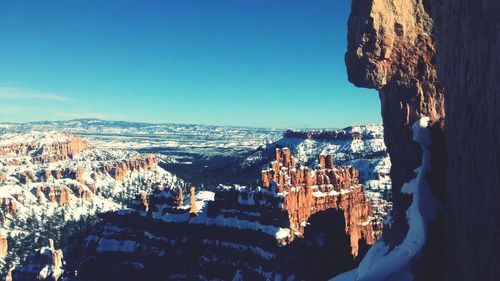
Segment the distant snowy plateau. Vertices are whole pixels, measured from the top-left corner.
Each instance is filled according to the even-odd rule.
[[[335,165],[353,166],[359,170],[359,177],[376,215],[382,220],[390,209],[391,184],[389,176],[390,162],[383,139],[383,128],[381,124],[364,125],[329,131],[309,130],[286,131],[275,129],[171,124],[153,124],[82,119],[56,122],[0,123],[0,239],[7,236],[8,248],[2,258],[2,246],[0,240],[0,260],[1,276],[35,249],[45,246],[47,238],[55,239],[57,243],[64,244],[65,231],[72,234],[75,230],[68,230],[70,223],[86,219],[91,227],[94,214],[125,208],[138,193],[156,185],[188,187],[192,183],[198,191],[212,190],[220,184],[258,186],[261,169],[273,159],[276,148],[288,147],[300,163],[313,168],[318,165],[318,155],[334,155]]]

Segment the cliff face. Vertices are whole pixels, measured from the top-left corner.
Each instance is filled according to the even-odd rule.
[[[399,244],[406,231],[404,213],[411,198],[407,198],[399,193],[402,183],[410,177],[421,153],[409,137],[408,127],[422,116],[430,117],[431,149],[432,169],[426,179],[434,195],[444,206],[444,210],[428,228],[428,246],[424,248],[422,258],[413,265],[415,277],[421,280],[437,279],[460,280],[495,280],[499,275],[498,238],[500,233],[494,218],[498,211],[500,193],[498,189],[500,160],[500,104],[499,97],[500,87],[498,66],[500,62],[500,2],[493,0],[472,1],[460,0],[406,0],[402,1],[388,0],[353,0],[349,21],[348,50],[345,57],[350,81],[357,86],[377,89],[380,95],[386,142],[393,166],[391,170],[394,197],[393,226],[384,232],[384,238],[394,245]],[[440,249],[446,240],[446,250]],[[447,263],[446,267],[440,264],[440,260]]]
[[[496,0],[467,1],[461,0],[441,0],[432,2],[432,7],[437,45],[437,63],[439,78],[445,87],[446,127],[445,132],[447,152],[447,180],[445,214],[446,254],[448,270],[446,276],[448,280],[496,280],[500,274],[500,258],[498,249],[500,233],[498,221],[500,194],[500,112],[500,2]]]
[[[391,174],[394,205],[393,211],[394,231],[384,231],[384,238],[396,246],[405,237],[407,229],[405,213],[412,199],[400,192],[402,185],[414,177],[414,170],[419,164],[421,157],[421,150],[411,138],[410,126],[423,116],[428,116],[435,129],[434,139],[443,139],[444,99],[443,89],[438,83],[434,57],[436,52],[433,37],[433,21],[422,1],[412,0],[401,1],[397,0],[353,0],[351,13],[348,24],[348,46],[345,58],[349,79],[355,86],[378,89],[381,102],[385,142],[392,161]],[[431,187],[437,193],[442,193],[443,187],[436,184]],[[436,167],[444,165],[436,162]]]
[[[276,149],[276,158],[262,174],[264,187],[253,188],[220,186],[216,193],[191,191],[189,200],[184,199],[183,191],[180,187],[165,186],[159,187],[149,194],[139,194],[133,204],[133,208],[103,215],[104,224],[86,239],[86,253],[80,275],[86,280],[93,280],[99,277],[111,280],[155,280],[160,275],[169,280],[197,280],[202,278],[229,280],[240,275],[247,280],[274,280],[294,276],[302,280],[312,277],[325,279],[333,273],[348,269],[356,265],[358,253],[361,257],[369,244],[373,244],[380,234],[380,222],[376,218],[357,178],[357,171],[352,168],[334,166],[333,158],[321,156],[317,169],[307,169],[296,163],[289,149]],[[321,266],[324,276],[312,271],[315,265],[327,263],[336,258],[336,265],[325,268]],[[322,243],[330,243],[331,252],[318,257],[312,254],[325,247]],[[312,229],[307,227],[309,220],[319,220]],[[326,210],[334,213],[330,216],[323,216]],[[311,243],[321,243],[321,247],[314,248]],[[303,258],[306,251],[311,253],[310,258]],[[321,225],[326,228],[319,230],[313,228]],[[325,238],[326,233],[331,233],[331,237]]]

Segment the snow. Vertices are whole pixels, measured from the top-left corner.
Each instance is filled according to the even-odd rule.
[[[225,209],[221,208],[220,211],[225,214],[243,214],[249,216],[260,217],[263,215],[259,212],[241,211],[242,210],[232,209]]]
[[[166,222],[175,223],[181,223],[186,222],[190,219],[190,215],[188,212],[180,214],[172,214],[168,213],[164,214],[163,215],[161,211],[157,212],[153,212],[152,215],[153,219],[162,220]]]
[[[252,192],[248,192],[250,193],[240,193],[238,196],[238,203],[240,203],[242,205],[255,205],[254,197],[254,193]],[[246,194],[247,199],[243,199],[243,194]]]
[[[17,143],[34,144],[35,148],[27,155],[18,156],[13,154],[0,156],[0,171],[7,174],[7,179],[0,184],[0,198],[9,198],[17,204],[17,212],[14,217],[9,214],[5,215],[5,221],[0,227],[0,232],[17,241],[23,240],[29,235],[34,235],[35,239],[46,239],[43,229],[38,231],[29,228],[28,220],[33,220],[44,228],[47,221],[52,221],[62,227],[69,221],[77,221],[88,216],[94,216],[99,213],[123,209],[123,202],[127,201],[143,190],[148,188],[148,183],[157,183],[161,185],[166,185],[183,182],[175,176],[159,167],[153,170],[141,170],[127,173],[124,182],[117,182],[107,173],[99,174],[95,177],[91,176],[94,168],[138,157],[142,158],[143,154],[132,150],[116,149],[108,149],[103,146],[96,145],[91,141],[91,149],[82,152],[72,159],[42,163],[33,162],[32,156],[37,153],[44,144],[68,141],[73,137],[64,133],[48,130],[42,131],[17,132],[13,133],[0,131],[0,146]],[[88,201],[77,197],[78,192],[69,192],[69,205],[64,207],[49,201],[44,196],[37,198],[37,188],[50,186],[63,188],[67,188],[71,185],[88,191],[91,184],[96,186],[97,192]],[[76,170],[79,166],[85,170],[82,177],[84,185],[63,175],[64,179],[49,178],[46,183],[41,180],[39,172],[47,169],[52,171],[69,169]],[[28,173],[34,175],[33,181],[28,185],[20,183],[18,177],[19,173]],[[33,245],[27,245],[30,247],[23,247],[21,254],[14,253],[14,265],[28,253]],[[123,215],[133,211],[127,209],[118,212]],[[116,233],[119,229],[106,229],[110,233]],[[95,239],[91,237],[85,241],[90,244]],[[53,274],[54,269],[49,268],[48,275]],[[166,220],[174,218],[170,216],[161,218]],[[107,249],[105,244],[103,250]]]
[[[104,238],[101,238],[98,243],[98,249],[97,247],[98,252],[117,252],[132,253],[135,251],[136,247],[136,243],[135,241],[127,240],[120,240]]]
[[[177,150],[189,150],[207,154],[226,153],[230,154],[236,151],[248,151],[256,149],[280,138],[283,130],[262,128],[211,126],[184,124],[155,124],[124,122],[117,122],[100,120],[96,121],[90,120],[73,120],[71,121],[59,121],[47,123],[37,122],[18,124],[0,124],[0,131],[48,131],[65,131],[84,136],[98,147],[109,149],[132,150],[136,149],[158,147],[173,148]]]
[[[36,144],[38,148],[46,144],[49,144],[57,142],[66,142],[70,140],[67,134],[61,132],[53,131],[43,131],[45,132],[38,131],[34,131],[29,133],[6,133],[0,136],[0,147],[4,146],[8,146],[14,144]]]
[[[355,188],[359,187],[358,188],[362,186],[360,185],[354,185],[350,187],[343,189],[339,191],[332,190],[328,192],[315,191],[311,194],[315,197],[335,196],[346,194],[352,192]],[[313,186],[312,188],[316,188],[317,190],[317,186]]]
[[[386,280],[405,281],[414,279],[411,272],[411,264],[415,257],[420,253],[426,242],[426,232],[429,219],[433,218],[436,212],[439,207],[437,202],[430,191],[425,179],[425,175],[430,169],[431,153],[430,155],[431,138],[427,129],[429,118],[423,117],[412,126],[413,135],[413,139],[420,144],[423,151],[422,160],[422,164],[416,170],[416,177],[403,185],[402,192],[413,195],[412,203],[406,212],[409,228],[407,235],[402,243],[392,250],[390,250],[388,245],[382,240],[377,241],[369,250],[356,270],[348,272],[332,279],[334,281],[341,281],[354,280],[358,281],[371,280]]]
[[[198,200],[209,201],[214,201],[215,195],[215,193],[210,191],[198,191],[196,195],[196,199]]]
[[[255,246],[246,245],[242,244],[229,242],[225,241],[215,240],[204,239],[201,241],[205,244],[209,245],[213,245],[222,247],[231,248],[242,252],[249,251],[257,255],[258,255],[267,260],[271,260],[276,258],[276,254],[266,251],[259,247]]]
[[[214,225],[222,227],[236,228],[242,230],[249,230],[262,232],[270,235],[278,239],[284,239],[290,236],[290,228],[282,228],[270,225],[264,225],[256,221],[249,221],[231,217],[232,218],[227,218],[222,215],[213,218],[207,217],[194,217],[188,222],[194,224]]]

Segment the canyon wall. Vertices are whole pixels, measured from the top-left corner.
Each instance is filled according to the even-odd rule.
[[[401,185],[411,178],[421,156],[421,151],[411,139],[409,126],[424,115],[430,118],[432,170],[426,179],[434,195],[445,207],[428,229],[428,245],[423,251],[421,259],[413,265],[415,277],[420,280],[495,280],[499,275],[498,239],[499,235],[498,214],[499,191],[497,187],[500,180],[500,103],[499,99],[500,31],[500,2],[493,0],[472,1],[462,0],[353,0],[348,26],[348,48],[345,58],[349,79],[354,85],[378,90],[380,96],[386,143],[392,162],[391,176],[393,184],[394,204],[392,227],[386,227],[383,238],[392,245],[398,245],[406,234],[405,212],[412,199],[400,193]]]
[[[437,59],[438,76],[445,88],[446,127],[445,132],[447,155],[447,180],[445,214],[446,253],[447,265],[446,280],[496,280],[500,275],[499,228],[500,175],[500,0],[479,0],[475,1],[457,0],[440,0],[431,2],[435,27],[435,35],[438,48]]]

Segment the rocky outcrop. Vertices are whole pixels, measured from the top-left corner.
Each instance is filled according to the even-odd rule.
[[[301,252],[310,245],[301,241],[306,238],[308,219],[329,209],[338,215],[338,219],[324,223],[337,231],[333,240],[338,244],[337,251],[324,258],[323,262],[335,257],[344,257],[353,264],[338,264],[329,268],[338,271],[355,265],[354,259],[358,254],[363,255],[367,245],[373,244],[380,234],[380,225],[374,218],[370,204],[364,195],[362,186],[358,184],[357,171],[352,168],[334,166],[332,156],[321,156],[318,169],[308,169],[296,163],[288,148],[276,149],[276,160],[270,164],[270,168],[262,172],[264,187],[251,188],[236,186],[220,186],[215,194],[201,191],[196,194],[194,188],[190,188],[189,205],[185,202],[182,188],[170,186],[159,186],[147,196],[142,192],[132,203],[133,208],[103,215],[104,224],[87,238],[86,255],[80,272],[83,279],[106,278],[110,280],[131,280],[136,279],[151,280],[160,275],[169,280],[197,280],[201,278],[231,280],[238,271],[249,280],[277,279],[298,276],[302,279],[309,279],[309,261],[300,260]],[[310,233],[311,237],[322,237],[320,233]]]
[[[405,213],[411,201],[409,197],[400,192],[402,185],[414,177],[414,169],[420,164],[421,150],[411,137],[410,126],[416,121],[425,116],[429,117],[434,131],[432,136],[435,143],[442,142],[444,125],[443,120],[445,116],[443,87],[438,83],[435,61],[436,48],[433,35],[433,22],[428,10],[423,1],[409,0],[404,1],[388,0],[354,0],[352,4],[352,9],[348,24],[348,48],[345,58],[349,79],[355,86],[378,89],[381,102],[385,142],[392,161],[391,173],[394,208],[392,212],[394,231],[384,231],[384,238],[395,246],[406,236],[407,228]],[[435,182],[431,187],[435,193],[443,193],[443,182]],[[435,169],[443,170],[444,158],[435,157]]]
[[[91,201],[96,191],[94,188],[93,190],[86,185],[80,184],[68,184],[68,188],[72,191],[74,195],[81,199],[88,200],[86,201]]]
[[[41,201],[47,200],[52,203],[56,203],[62,206],[68,206],[70,203],[70,194],[73,192],[68,187],[64,186],[54,186],[50,185],[48,186],[38,186],[36,190],[36,195],[39,199]]]
[[[14,269],[12,273],[12,279],[17,281],[40,280],[55,281],[60,280],[64,271],[63,268],[63,255],[62,250],[54,248],[54,244],[51,239],[49,242],[49,247],[44,247],[37,250],[27,258],[23,265]]]
[[[131,159],[126,161],[123,161],[111,164],[108,164],[103,167],[103,171],[107,172],[116,180],[120,182],[124,182],[123,181],[128,172],[131,172],[145,170],[152,170],[156,168],[158,164],[158,159],[153,155],[149,155],[149,156],[142,158]]]

